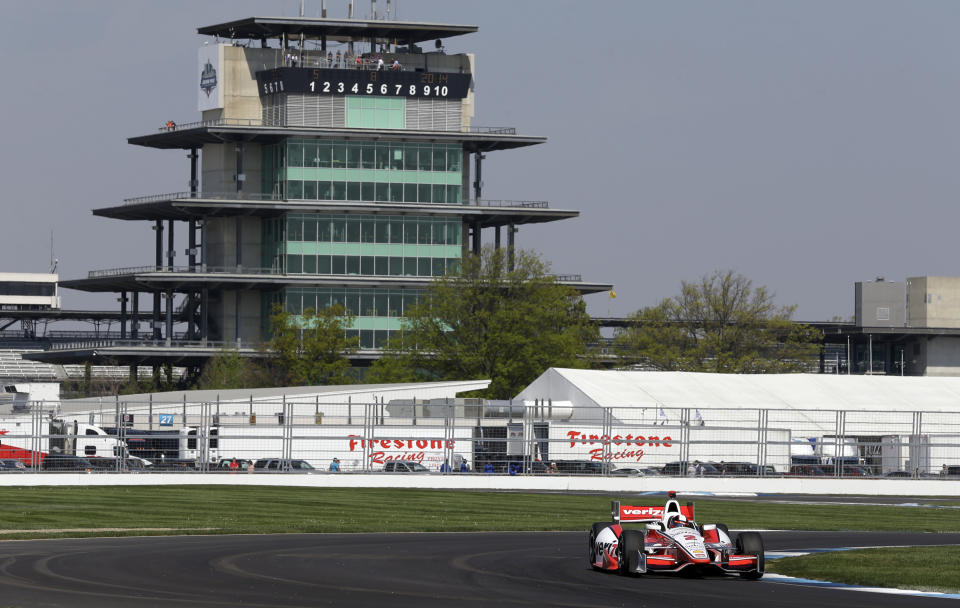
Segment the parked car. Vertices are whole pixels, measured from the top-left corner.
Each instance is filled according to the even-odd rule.
[[[689,463],[686,461],[674,461],[666,464],[662,470],[662,475],[679,476],[686,476]],[[700,462],[701,472],[701,476],[718,476],[722,474],[717,463],[704,462]]]
[[[191,459],[176,459],[164,458],[155,460],[151,469],[153,470],[167,472],[183,472],[188,471],[193,472],[197,470],[197,464],[195,460]]]
[[[657,468],[639,468],[625,467],[623,468],[617,468],[610,472],[610,476],[646,477],[649,476],[660,476],[662,473]]]
[[[420,463],[411,461],[393,461],[385,463],[383,471],[387,473],[430,473],[429,469]]]
[[[19,472],[27,472],[27,467],[20,459],[0,459],[0,473]]]
[[[236,471],[242,471],[246,472],[247,469],[251,460],[243,459],[231,459],[223,458],[214,466],[210,469],[219,472],[235,470]],[[231,468],[231,462],[235,460],[238,466],[234,469]]]
[[[94,466],[88,458],[69,455],[49,454],[42,460],[41,469],[45,471],[90,471],[94,469]]]
[[[571,475],[602,475],[604,472],[604,463],[597,461],[561,460],[551,462],[557,465],[557,471],[562,474]]]
[[[297,459],[281,459],[260,459],[255,462],[254,467],[255,472],[288,472],[311,473],[317,470],[305,460]]]
[[[819,465],[807,464],[795,464],[790,467],[789,475],[794,476],[813,476],[820,477],[827,476],[827,472]]]
[[[147,460],[137,457],[132,457],[121,459],[118,466],[118,458],[102,457],[89,457],[88,459],[91,465],[93,471],[108,472],[112,471],[141,472],[146,470],[150,464]]]

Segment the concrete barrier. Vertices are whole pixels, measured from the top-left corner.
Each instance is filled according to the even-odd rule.
[[[745,478],[678,478],[662,477],[630,478],[574,477],[557,475],[541,476],[513,476],[477,474],[449,475],[328,474],[240,473],[154,473],[148,474],[58,473],[30,474],[0,474],[0,486],[75,486],[204,485],[380,488],[406,488],[464,490],[576,492],[599,492],[617,495],[674,490],[681,494],[802,494],[900,496],[960,496],[960,480],[921,479]]]

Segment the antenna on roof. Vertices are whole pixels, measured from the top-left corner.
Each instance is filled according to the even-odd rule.
[[[54,258],[54,240],[53,231],[51,228],[50,235],[50,258],[49,273],[52,274],[56,272],[57,265],[58,263],[58,259]]]
[[[390,17],[391,7],[391,0],[386,0],[385,16],[385,20],[389,21]]]
[[[305,10],[304,4],[305,0],[300,0],[300,11],[299,15],[301,18],[304,17],[304,8]]]

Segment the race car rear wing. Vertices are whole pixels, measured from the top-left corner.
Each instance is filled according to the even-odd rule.
[[[623,505],[618,501],[612,501],[612,518],[615,523],[652,522],[665,520],[665,515],[675,514],[682,514],[689,520],[694,520],[694,503],[688,503],[682,506],[671,497],[664,506],[629,506]]]

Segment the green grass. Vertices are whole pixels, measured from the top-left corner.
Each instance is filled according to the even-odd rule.
[[[893,549],[871,549],[813,554],[805,556],[779,559],[767,562],[767,571],[797,577],[868,586],[875,586],[955,593],[960,592],[960,571],[955,567],[960,561],[960,547],[914,547]]]
[[[661,504],[663,497],[644,497],[419,490],[208,486],[141,486],[133,487],[12,487],[0,489],[0,530],[27,530],[12,534],[0,534],[0,539],[64,536],[118,536],[134,534],[336,532],[550,530],[586,530],[592,522],[608,519],[611,498],[621,498],[625,504]],[[697,499],[697,520],[726,523],[733,529],[748,527],[772,529],[960,531],[960,518],[954,509],[924,509],[922,519],[917,517],[917,508],[854,505],[778,504],[742,501]],[[48,532],[55,529],[89,529],[89,532]],[[132,531],[96,531],[95,528],[132,528]],[[137,531],[146,528],[175,528],[171,531]]]

